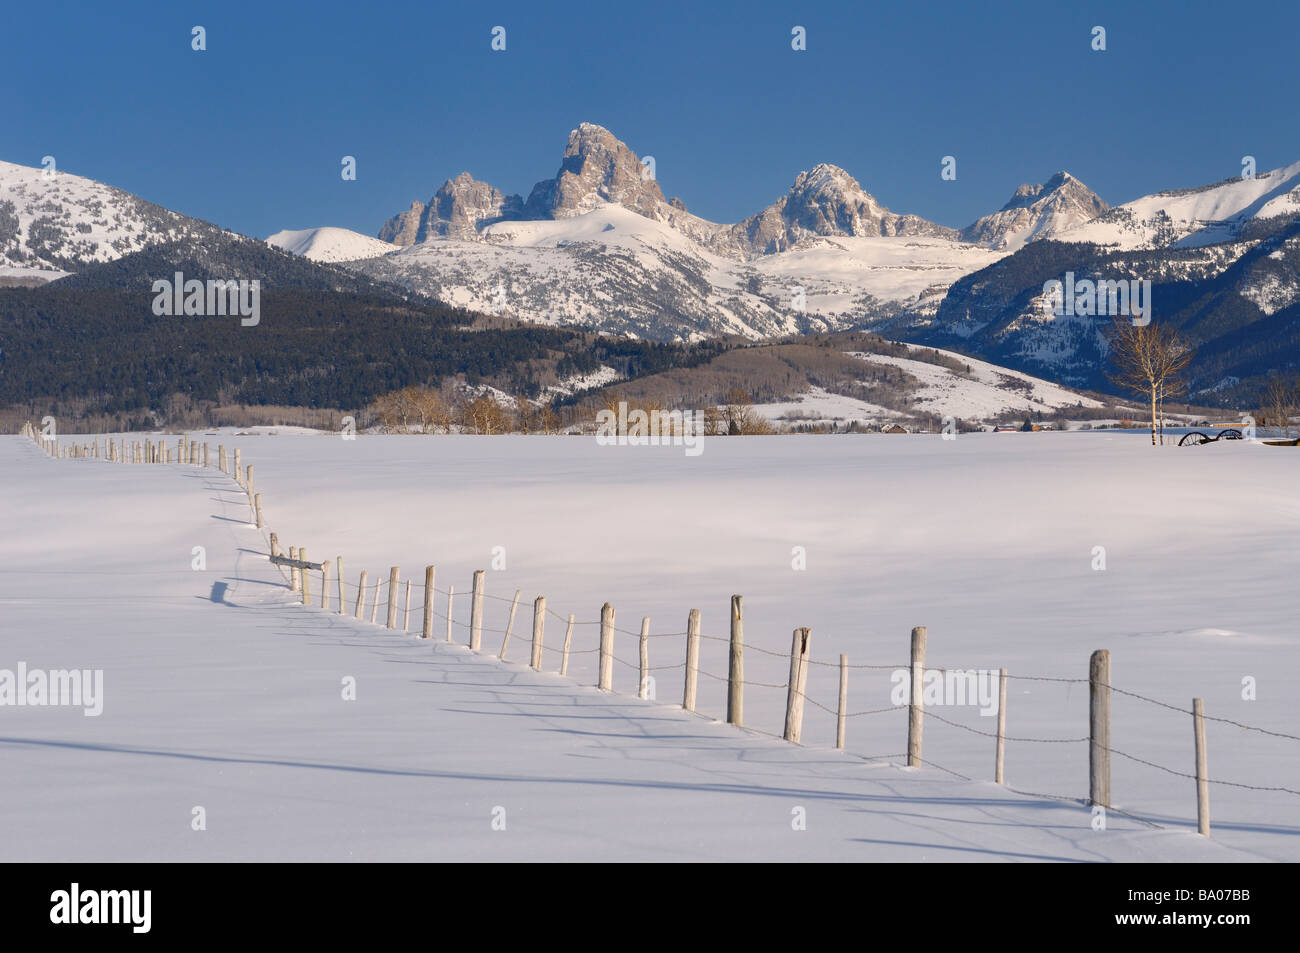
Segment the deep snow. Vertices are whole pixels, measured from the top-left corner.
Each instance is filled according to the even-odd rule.
[[[750,686],[744,731],[715,722],[725,706],[727,606],[731,592],[745,594],[748,680],[783,684],[792,627],[810,625],[815,661],[905,665],[910,626],[929,626],[929,665],[1084,679],[1091,649],[1112,650],[1114,685],[1184,708],[1204,696],[1207,714],[1297,735],[1289,684],[1300,663],[1291,610],[1299,507],[1292,451],[1253,445],[1150,449],[1140,437],[1109,434],[712,438],[699,458],[675,448],[598,447],[590,437],[197,436],[243,450],[282,546],[305,545],[312,560],[343,554],[349,584],[364,567],[374,581],[395,564],[419,583],[426,563],[438,564],[438,589],[455,584],[457,623],[467,618],[470,575],[503,546],[507,568],[489,574],[483,655],[295,605],[234,483],[214,470],[47,459],[29,440],[0,440],[6,533],[0,545],[1,666],[104,668],[105,714],[92,719],[73,709],[0,708],[6,769],[0,777],[0,841],[7,859],[492,859],[1300,859],[1300,797],[1213,786],[1214,839],[1194,835],[1194,782],[1117,756],[1113,801],[1142,820],[1113,814],[1101,833],[1082,802],[1019,794],[992,785],[993,739],[927,718],[926,758],[976,780],[897,766],[907,727],[902,708],[848,720],[848,754],[833,751],[834,716],[810,705],[801,749],[758,733],[781,731],[784,690]],[[613,696],[594,691],[596,626],[577,626],[569,679],[526,669],[532,598],[543,593],[558,614],[591,623],[607,599],[628,634],[652,618],[651,666],[680,666],[687,609],[703,610],[699,717],[681,712],[681,668],[656,670],[656,703],[635,700],[636,670],[616,663]],[[1208,726],[1210,778],[1300,789],[1299,743],[1213,722]],[[1087,684],[1012,680],[1007,711],[1011,737],[1078,738],[1087,735]],[[1181,772],[1191,767],[1191,717],[1126,696],[1115,697],[1114,747]],[[1077,800],[1087,795],[1087,744],[1009,742],[1008,785]],[[852,670],[849,710],[891,708],[889,670]],[[837,670],[814,666],[810,700],[834,708]],[[508,663],[495,661],[510,596],[523,589]],[[982,732],[995,723],[968,706],[931,713]],[[619,663],[636,663],[636,636],[616,635]],[[207,831],[190,830],[192,807],[207,809]],[[1245,676],[1258,679],[1258,701],[1241,700]],[[550,618],[546,645],[559,646],[564,624]],[[357,701],[341,700],[343,677],[357,678]],[[192,570],[193,546],[206,547],[207,571]],[[791,569],[793,546],[806,547],[807,570]],[[791,830],[792,810],[807,809],[807,831]],[[506,808],[507,830],[491,829],[494,808]],[[1094,546],[1106,547],[1107,569],[1094,571]]]

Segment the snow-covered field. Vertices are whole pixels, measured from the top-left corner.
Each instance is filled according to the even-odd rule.
[[[1208,715],[1291,735],[1300,734],[1293,693],[1300,657],[1293,621],[1300,454],[1255,444],[1152,449],[1141,436],[1096,433],[881,437],[708,438],[699,457],[677,448],[605,447],[583,437],[312,436],[286,433],[196,437],[242,450],[281,546],[306,546],[311,561],[342,555],[351,596],[359,570],[384,579],[393,564],[420,584],[426,563],[437,564],[437,589],[456,586],[454,641],[464,643],[472,570],[488,569],[482,655],[442,641],[447,596],[436,593],[434,642],[294,604],[235,483],[213,469],[48,459],[29,440],[0,438],[5,535],[0,540],[0,667],[103,669],[103,714],[87,718],[79,708],[0,707],[0,839],[6,859],[486,859],[1203,860],[1300,859],[1300,796],[1212,784],[1213,839],[1195,835],[1195,781],[1116,755],[1107,830],[1096,831],[1087,805],[1088,653],[1109,648],[1114,686],[1183,709],[1202,696]],[[924,769],[900,768],[907,717],[891,698],[891,668],[905,666],[911,626],[928,626],[930,667],[1010,670],[1006,726],[1007,742],[1007,788],[992,784],[995,720],[969,705],[928,709]],[[1300,790],[1300,741],[1210,721],[1208,769],[1213,780]],[[1191,716],[1126,694],[1115,695],[1112,746],[1129,756],[1187,774],[1193,767]],[[802,748],[780,741],[786,678],[792,628],[810,626],[813,665]],[[730,594],[745,595],[746,730],[723,725]],[[688,609],[703,612],[699,716],[680,711]],[[600,605],[616,607],[614,695],[594,690]],[[656,701],[636,700],[637,630],[649,615]],[[849,717],[846,754],[831,748],[840,652],[851,668],[848,699]],[[533,597],[549,598],[543,674],[527,669]],[[569,677],[555,675],[567,614],[577,615]],[[496,659],[514,590],[523,592],[506,663]],[[355,678],[356,700],[342,699],[344,679]],[[1243,679],[1254,680],[1256,700],[1243,700]],[[201,806],[207,830],[190,829]]]

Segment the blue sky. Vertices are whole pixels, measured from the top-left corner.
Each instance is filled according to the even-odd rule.
[[[982,3],[551,2],[547,3],[141,2],[8,3],[0,33],[5,88],[0,93],[0,159],[34,166],[54,154],[60,169],[98,179],[169,207],[257,237],[285,228],[338,225],[373,235],[383,221],[464,169],[508,192],[526,194],[536,181],[554,175],[569,131],[583,120],[605,125],[641,155],[654,155],[660,185],[707,219],[737,221],[786,193],[796,173],[822,161],[843,166],[888,207],[958,227],[1004,204],[1016,186],[1066,168],[1114,204],[1163,188],[1189,187],[1234,176],[1249,153],[1263,170],[1300,160],[1300,125],[1295,122],[1294,38],[1300,30],[1300,7],[1189,2],[1028,4]],[[190,50],[190,30],[196,23],[207,29],[207,51]],[[344,154],[357,157],[357,181],[338,175]],[[940,180],[944,155],[957,157],[957,181]],[[1107,51],[1090,49],[1093,26],[1106,27]],[[791,50],[791,28],[807,29],[807,51]],[[506,52],[489,49],[495,25],[506,27]]]

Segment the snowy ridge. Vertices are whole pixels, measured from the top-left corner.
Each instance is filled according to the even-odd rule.
[[[1235,240],[1250,220],[1300,214],[1300,161],[1247,179],[1237,178],[1195,189],[1158,192],[1115,207],[1097,218],[1059,234],[1060,241],[1096,243],[1128,250],[1169,247],[1193,247]]]
[[[334,227],[321,227],[303,230],[283,230],[266,238],[267,244],[318,262],[341,262],[373,257],[397,250],[399,246],[346,229]]]
[[[111,261],[154,244],[196,238],[222,231],[215,226],[153,204],[124,191],[87,178],[60,171],[48,176],[45,170],[0,161],[0,265],[51,270],[73,271],[86,264]]]

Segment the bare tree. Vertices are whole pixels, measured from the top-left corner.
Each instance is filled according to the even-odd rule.
[[[1276,373],[1269,377],[1263,396],[1262,418],[1277,428],[1280,437],[1285,438],[1290,437],[1291,427],[1291,417],[1295,414],[1297,404],[1300,400],[1300,382],[1293,378]]]
[[[737,387],[733,387],[726,394],[722,414],[725,421],[727,434],[734,435],[769,434],[773,432],[771,426],[767,420],[752,409],[751,399],[745,391]]]
[[[1150,429],[1152,445],[1162,442],[1162,423],[1163,401],[1167,395],[1175,395],[1186,388],[1185,374],[1193,355],[1193,348],[1171,327],[1148,320],[1147,324],[1134,324],[1130,318],[1116,316],[1109,338],[1112,358],[1117,370],[1111,377],[1112,382],[1148,400],[1150,409]]]

